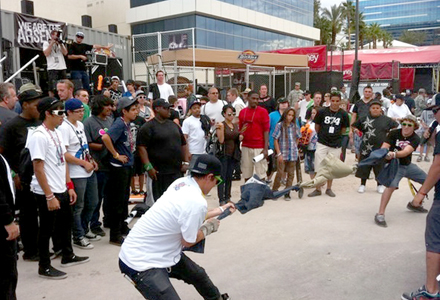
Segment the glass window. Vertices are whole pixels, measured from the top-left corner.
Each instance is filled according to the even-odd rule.
[[[196,42],[197,46],[202,45],[206,45],[207,43],[207,32],[205,30],[197,29],[196,32]]]
[[[241,51],[246,50],[243,47],[243,41],[241,37],[234,36],[236,37],[233,37],[234,44],[233,46],[233,50]]]
[[[206,18],[202,16],[197,15],[196,20],[196,27],[205,29],[206,27]]]

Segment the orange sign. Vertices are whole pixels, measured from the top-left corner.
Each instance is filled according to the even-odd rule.
[[[242,63],[247,64],[253,64],[258,59],[259,55],[257,55],[254,51],[250,50],[246,50],[242,52],[238,57],[242,62]]]

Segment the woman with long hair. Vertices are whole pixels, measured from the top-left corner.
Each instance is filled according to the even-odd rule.
[[[293,181],[296,168],[296,162],[298,158],[298,154],[297,139],[300,137],[296,123],[296,114],[294,108],[287,108],[284,112],[280,120],[277,124],[273,133],[274,143],[277,161],[277,173],[272,190],[276,191],[279,189],[281,180],[287,172],[286,188],[292,186]],[[289,194],[285,194],[285,200],[287,201],[291,199]]]

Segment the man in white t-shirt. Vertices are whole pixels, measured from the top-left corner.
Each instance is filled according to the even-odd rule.
[[[227,95],[227,101],[234,107],[235,111],[235,116],[233,121],[234,123],[238,123],[239,122],[238,117],[241,110],[246,107],[245,103],[243,101],[239,96],[238,94],[238,90],[236,88],[232,88],[228,90]]]
[[[62,133],[63,143],[67,151],[65,155],[68,166],[70,178],[74,184],[77,200],[73,207],[73,226],[72,230],[73,240],[73,245],[82,249],[93,249],[94,247],[88,240],[100,240],[100,236],[88,231],[90,220],[98,202],[97,178],[94,172],[98,167],[95,161],[91,157],[83,124],[79,121],[83,119],[84,111],[84,104],[78,99],[75,98],[65,101],[65,109],[67,113],[67,117],[64,121],[57,129]]]
[[[412,114],[410,110],[406,104],[404,103],[404,99],[402,95],[398,94],[396,96],[395,103],[391,105],[389,109],[388,108],[387,116],[398,122],[399,122],[408,115]],[[400,128],[400,124],[399,127],[397,128]]]
[[[56,29],[51,31],[50,40],[43,43],[43,53],[45,54],[47,62],[48,79],[49,91],[49,95],[53,97],[56,87],[56,83],[58,80],[67,78],[66,71],[66,65],[65,61],[64,56],[68,54],[68,51],[64,43],[60,38],[60,34],[62,31]]]
[[[63,103],[59,100],[51,97],[46,97],[40,101],[37,108],[43,124],[33,131],[28,137],[26,148],[28,148],[33,165],[34,173],[31,183],[31,189],[38,204],[40,225],[38,237],[39,259],[39,276],[48,279],[61,279],[66,278],[67,274],[52,267],[49,252],[49,241],[53,234],[57,236],[62,252],[61,267],[67,267],[87,262],[90,258],[75,256],[72,249],[71,238],[71,231],[72,215],[70,205],[74,204],[77,198],[74,187],[66,168],[65,154],[66,150],[62,142],[62,133],[55,128],[62,123],[65,112]]]
[[[202,108],[202,114],[207,116],[210,118],[212,127],[213,125],[219,122],[223,122],[224,120],[222,113],[223,106],[227,104],[227,102],[219,99],[219,93],[217,88],[213,87],[211,87],[208,92],[208,96],[209,100]]]
[[[208,211],[205,196],[214,187],[221,182],[221,163],[215,156],[204,154],[197,157],[193,162],[190,168],[190,175],[176,180],[159,199],[139,220],[130,232],[122,245],[119,255],[119,264],[121,272],[130,277],[139,292],[147,299],[180,299],[169,278],[176,278],[193,285],[204,299],[229,299],[227,294],[220,294],[218,289],[209,278],[205,270],[195,263],[182,252],[182,247],[190,247],[204,239],[210,234],[217,231],[220,221],[215,217],[219,215],[225,210],[235,211],[234,205],[230,203]]]
[[[197,100],[191,103],[190,108],[191,115],[183,121],[182,127],[182,131],[188,144],[190,155],[192,156],[207,153],[205,152],[206,146],[206,142],[205,133],[202,128],[202,124],[200,120],[201,102]]]
[[[151,100],[155,100],[161,98],[166,100],[164,101],[168,101],[168,97],[175,94],[171,86],[165,82],[165,76],[164,71],[160,70],[156,72],[156,77],[157,83],[154,83],[150,85],[148,97]]]

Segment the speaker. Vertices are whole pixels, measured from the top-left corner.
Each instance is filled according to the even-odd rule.
[[[21,3],[21,12],[25,14],[32,15],[34,15],[34,5],[33,1],[27,0],[22,0]]]
[[[112,33],[118,33],[118,29],[116,24],[109,24],[108,27],[108,31]]]
[[[81,18],[82,26],[92,28],[92,17],[88,15],[82,15]]]
[[[352,78],[350,88],[349,102],[351,103],[355,103],[360,99],[360,95],[358,90],[359,88],[360,77],[361,71],[361,61],[359,60],[355,60],[354,62],[353,60],[353,65]]]
[[[324,94],[330,91],[332,87],[337,87],[338,89],[342,86],[343,82],[343,73],[338,71],[327,71],[323,72],[310,72],[309,89],[312,93],[319,91]]]

